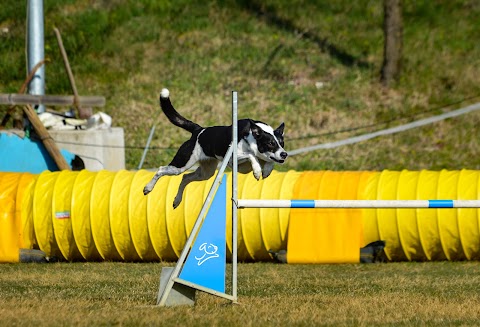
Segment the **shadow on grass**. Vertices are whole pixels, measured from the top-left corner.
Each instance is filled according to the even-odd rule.
[[[278,15],[274,7],[269,5],[263,6],[260,1],[252,0],[237,0],[237,4],[246,10],[252,13],[269,24],[289,32],[296,34],[301,30],[300,36],[305,39],[307,39],[318,45],[321,50],[339,61],[343,65],[349,67],[372,68],[371,64],[351,54],[332,43],[328,39],[315,34],[307,30],[304,30],[293,21]],[[268,60],[266,66],[272,61],[275,56],[280,50],[281,46],[279,46],[273,51]]]

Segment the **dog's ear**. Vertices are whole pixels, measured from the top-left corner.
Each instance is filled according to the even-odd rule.
[[[259,139],[263,133],[263,130],[257,125],[256,125],[254,121],[250,120],[250,130],[255,139]]]
[[[251,129],[252,135],[253,135],[255,139],[259,139],[263,132],[264,131],[255,124],[253,125],[252,125]]]
[[[283,121],[277,129],[275,129],[274,134],[277,135],[283,136],[284,134],[284,125]]]

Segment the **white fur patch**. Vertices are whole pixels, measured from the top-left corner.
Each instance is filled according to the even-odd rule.
[[[272,127],[268,125],[261,123],[254,123],[258,126],[264,131],[272,135],[274,135],[274,131]]]
[[[163,88],[161,91],[161,97],[164,98],[168,98],[169,96],[169,90],[167,88]]]

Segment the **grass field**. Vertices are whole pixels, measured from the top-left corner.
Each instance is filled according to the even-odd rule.
[[[158,308],[155,304],[161,268],[164,264],[156,263],[146,264],[124,263],[16,264],[0,265],[0,325],[5,326],[279,326],[309,326],[332,325],[365,326],[477,326],[480,319],[480,266],[473,262],[438,262],[432,263],[343,264],[339,265],[291,265],[256,263],[239,265],[239,305],[233,305],[228,301],[203,293],[198,293],[195,307]]]
[[[181,113],[202,125],[229,124],[231,90],[239,91],[239,117],[251,117],[276,125],[285,120],[287,150],[341,139],[404,123],[480,101],[480,52],[479,3],[473,0],[435,1],[403,0],[404,34],[404,55],[402,77],[391,89],[383,89],[378,80],[383,58],[382,1],[219,0],[210,2],[183,0],[170,1],[132,0],[101,1],[79,0],[50,0],[45,2],[45,30],[46,56],[51,60],[46,67],[47,94],[67,94],[71,92],[53,31],[54,26],[60,28],[81,95],[104,95],[107,100],[106,108],[95,108],[111,114],[115,126],[124,127],[127,168],[137,167],[151,127],[156,123],[157,127],[144,167],[148,168],[169,163],[175,150],[188,135],[168,122],[158,109],[158,94],[163,86],[170,89],[174,104]],[[480,147],[479,112],[394,135],[339,148],[314,152],[291,158],[280,169],[380,170],[385,169],[480,169]],[[3,0],[0,15],[0,53],[7,54],[0,56],[0,93],[16,92],[25,78],[25,2],[13,0]]]

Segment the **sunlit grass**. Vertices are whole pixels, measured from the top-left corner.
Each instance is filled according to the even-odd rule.
[[[0,324],[7,326],[82,326],[103,325],[142,326],[151,325],[174,326],[184,325],[199,326],[267,326],[358,325],[362,326],[385,325],[475,325],[480,318],[480,268],[476,262],[438,262],[434,263],[401,263],[334,265],[291,265],[256,263],[239,265],[239,305],[232,305],[229,301],[197,291],[196,307],[159,308],[155,306],[161,268],[165,264],[100,263],[17,264],[0,265]]]

